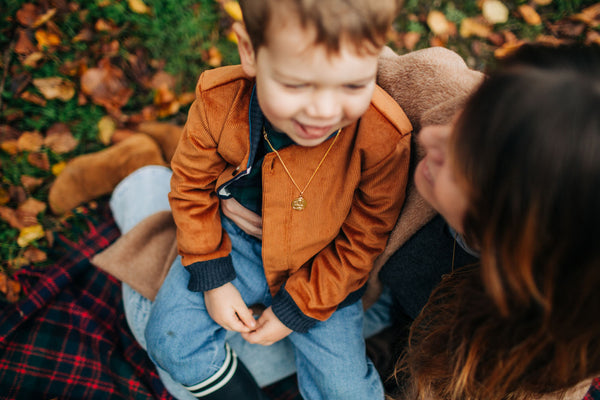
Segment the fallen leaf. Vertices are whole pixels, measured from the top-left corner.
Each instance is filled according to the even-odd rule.
[[[25,226],[19,217],[16,210],[12,208],[5,206],[0,206],[0,219],[4,220],[7,223],[12,227],[17,229],[21,229],[25,227]]]
[[[93,40],[94,36],[94,34],[92,30],[86,27],[85,26],[78,34],[73,37],[72,41],[76,43],[77,42],[89,42]]]
[[[31,3],[25,3],[16,13],[16,17],[17,21],[23,25],[31,28],[39,16],[39,11],[37,6]]]
[[[46,106],[47,102],[45,99],[40,96],[39,96],[28,91],[21,93],[20,98],[21,98],[26,101],[39,105],[43,107]]]
[[[586,27],[585,23],[580,22],[575,20],[564,19],[558,21],[554,23],[548,24],[549,29],[555,36],[560,37],[564,37],[577,38],[584,33]]]
[[[194,92],[185,92],[187,93],[182,93],[182,94],[178,96],[178,102],[182,105],[187,105],[192,103],[195,99],[195,97],[196,97]]]
[[[20,186],[12,185],[9,188],[9,193],[11,198],[15,203],[20,204],[24,202],[28,197],[28,196],[24,188]]]
[[[40,52],[41,51],[37,51],[30,54],[23,59],[22,62],[23,65],[32,68],[37,68],[37,67],[39,63],[44,57],[44,53]]]
[[[61,39],[57,34],[53,33],[40,29],[35,31],[35,37],[38,43],[37,47],[39,50],[43,50],[49,48],[57,46],[61,43]]]
[[[151,9],[141,0],[127,0],[130,9],[134,12],[140,14],[149,14],[151,13]]]
[[[14,303],[18,301],[20,297],[21,287],[20,283],[12,279],[8,281],[8,290],[6,294],[6,298],[9,302]]]
[[[100,18],[96,22],[94,26],[95,30],[99,32],[109,32],[115,29],[114,25],[112,24],[108,21],[104,19]]]
[[[223,3],[223,7],[225,11],[230,17],[236,21],[242,21],[243,19],[241,7],[240,7],[238,2],[236,1],[226,1]]]
[[[33,190],[39,187],[43,182],[43,178],[39,178],[27,175],[21,175],[20,180],[24,188],[31,192]],[[1,201],[0,199],[0,204],[4,204]]]
[[[508,42],[503,45],[495,50],[494,53],[495,58],[500,59],[502,59],[509,56],[515,52],[515,51],[525,43],[524,41],[519,41],[517,42]]]
[[[26,258],[32,263],[38,263],[43,262],[47,260],[47,254],[43,251],[39,249],[32,246],[30,246],[24,251],[23,256]]]
[[[37,218],[38,214],[46,210],[46,203],[38,200],[30,196],[26,201],[22,203],[18,206],[17,211],[25,215],[30,215]]]
[[[21,134],[18,140],[18,147],[19,151],[26,151],[35,152],[39,151],[42,147],[44,140],[43,136],[39,132],[35,131],[29,131]]]
[[[223,59],[223,57],[220,51],[216,46],[212,46],[208,51],[208,56],[206,60],[207,64],[213,67],[217,67],[221,66]]]
[[[534,3],[540,6],[544,6],[548,5],[552,3],[552,0],[533,0]]]
[[[57,176],[63,171],[66,166],[67,162],[65,161],[60,161],[52,166],[51,171],[53,175]]]
[[[14,128],[9,125],[0,125],[0,142],[3,142],[9,140],[14,140],[18,139],[21,134],[22,133],[18,130]]]
[[[17,239],[17,244],[21,247],[26,247],[31,243],[35,241],[44,237],[45,235],[42,225],[38,224],[37,225],[29,226],[22,228]]]
[[[585,23],[592,28],[596,28],[600,23],[600,2],[584,9],[579,13],[572,16],[572,20],[573,19],[581,21]]]
[[[33,82],[34,86],[39,90],[46,99],[58,99],[66,102],[74,96],[75,92],[75,87],[72,81],[59,77],[51,77],[47,78],[42,78],[34,79]]]
[[[54,153],[59,154],[67,153],[75,149],[79,142],[73,135],[68,126],[63,123],[56,123],[50,127],[46,133],[46,137],[44,140],[44,145],[50,148]]]
[[[176,81],[175,77],[165,71],[159,71],[153,75],[150,84],[151,88],[157,89],[161,87],[165,86],[170,89],[172,89],[175,87]]]
[[[8,203],[10,201],[10,197],[8,193],[4,188],[0,188],[0,205],[4,205]]]
[[[112,136],[114,133],[116,128],[116,124],[114,120],[109,116],[103,116],[99,121],[97,125],[98,127],[98,140],[105,145],[110,145]]]
[[[491,27],[472,18],[464,18],[461,22],[459,34],[464,38],[468,38],[472,36],[477,36],[483,38],[487,38],[492,31]]]
[[[527,24],[532,25],[540,25],[542,22],[541,17],[533,7],[527,4],[523,4],[518,7],[519,12]]]
[[[37,47],[33,43],[27,31],[23,29],[18,29],[17,32],[18,38],[14,49],[17,54],[24,55],[28,55],[37,51]]]
[[[18,142],[15,138],[14,140],[8,140],[4,141],[0,144],[0,148],[4,151],[10,155],[16,155],[19,151],[18,146]]]
[[[586,45],[590,45],[593,43],[600,45],[600,33],[596,31],[591,30],[587,32],[586,39],[585,41]]]
[[[50,9],[43,14],[37,17],[32,26],[33,27],[35,28],[40,26],[44,24],[52,19],[56,13],[56,8],[52,8],[54,9]]]
[[[484,17],[489,23],[494,24],[504,23],[508,21],[509,11],[506,5],[502,2],[498,0],[485,0],[482,4],[482,13]]]
[[[29,153],[27,157],[27,160],[31,165],[36,167],[45,171],[48,171],[50,168],[50,164],[47,153]]]
[[[448,21],[445,16],[441,11],[433,10],[428,13],[427,18],[427,24],[431,31],[436,35],[444,35],[449,32],[450,26]]]
[[[90,96],[93,102],[109,109],[119,109],[126,104],[134,91],[129,87],[122,70],[110,64],[109,59],[104,59],[99,62],[99,67],[88,69],[81,77],[81,84],[82,90],[86,95]]]

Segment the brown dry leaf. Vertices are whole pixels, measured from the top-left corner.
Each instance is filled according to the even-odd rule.
[[[37,68],[37,67],[39,63],[44,57],[44,53],[38,51],[33,53],[32,53],[27,56],[22,60],[22,64],[25,66],[32,68]]]
[[[24,55],[28,55],[37,51],[37,47],[33,43],[27,31],[23,29],[18,29],[17,31],[18,39],[15,45],[15,49],[14,49],[17,54]]]
[[[7,223],[12,227],[17,229],[21,229],[25,227],[25,226],[19,217],[16,210],[12,208],[5,206],[0,206],[0,219],[4,220]]]
[[[9,125],[0,125],[0,142],[3,142],[9,140],[14,140],[18,139],[21,134],[21,132],[14,128]]]
[[[11,198],[15,203],[20,204],[24,202],[28,197],[28,196],[24,188],[20,186],[12,185],[10,186],[9,187],[9,193]]]
[[[114,25],[108,21],[102,18],[97,20],[94,26],[95,30],[99,32],[109,32],[115,29]]]
[[[110,145],[112,136],[114,133],[116,128],[116,124],[114,120],[109,116],[103,116],[99,121],[97,125],[98,127],[98,140],[105,145]]]
[[[75,85],[69,80],[59,77],[51,77],[47,78],[42,78],[34,79],[33,82],[34,86],[39,90],[46,99],[58,99],[66,102],[74,96],[75,92]]]
[[[237,1],[230,0],[228,1],[223,2],[223,7],[225,11],[230,17],[236,21],[242,21],[243,17],[242,16],[242,10]]]
[[[32,27],[39,17],[39,10],[37,6],[31,3],[25,3],[16,13],[16,17],[18,22],[27,27]]]
[[[444,35],[449,32],[450,26],[448,21],[445,16],[441,11],[433,10],[428,13],[427,18],[427,24],[431,31],[436,35]]]
[[[29,153],[27,157],[27,160],[31,165],[36,167],[45,171],[48,171],[50,168],[50,164],[47,153]]]
[[[482,13],[484,17],[489,23],[494,24],[504,23],[508,21],[509,11],[507,7],[504,3],[499,0],[485,0],[482,4]]]
[[[521,15],[526,23],[530,25],[540,25],[542,22],[541,17],[533,7],[527,4],[523,4],[518,7],[518,10]]]
[[[18,142],[15,138],[14,140],[10,140],[4,141],[0,144],[0,148],[4,151],[10,155],[15,155],[19,152],[18,147]]]
[[[47,101],[43,98],[42,97],[32,93],[28,91],[26,91],[20,95],[20,99],[21,98],[26,101],[39,105],[43,107],[47,104]]]
[[[19,235],[17,239],[17,244],[21,247],[25,247],[35,241],[44,237],[45,233],[43,227],[39,224],[35,224],[37,225],[27,226],[21,229]]]
[[[20,296],[21,288],[21,286],[19,282],[11,279],[8,282],[8,290],[6,294],[6,298],[8,302],[14,303],[18,301]]]
[[[484,38],[488,37],[492,31],[491,27],[473,18],[464,18],[461,22],[459,33],[460,33],[461,37],[466,38],[473,36]]]
[[[581,21],[585,23],[589,26],[593,28],[597,27],[600,23],[600,2],[581,10],[581,12],[572,16],[573,19]]]
[[[85,26],[78,34],[73,37],[72,41],[75,42],[88,42],[93,40],[94,36],[94,34],[92,30],[86,27]]]
[[[59,154],[67,153],[75,149],[79,142],[73,135],[68,126],[63,123],[56,123],[50,127],[46,133],[46,137],[44,141],[44,145],[50,148],[54,153]]]
[[[82,90],[86,95],[90,96],[93,102],[109,109],[117,110],[126,104],[133,93],[132,89],[128,87],[128,83],[125,78],[123,71],[112,65],[108,59],[104,59],[100,61],[98,68],[89,68],[81,77],[81,84]]]
[[[8,290],[8,276],[5,272],[1,271],[0,272],[0,292],[3,292],[1,293],[6,294]]]
[[[26,258],[32,263],[38,263],[43,262],[47,260],[47,254],[43,251],[39,249],[32,246],[30,246],[24,251],[23,256]]]
[[[579,21],[568,19],[564,19],[558,21],[554,23],[548,24],[550,30],[555,36],[560,37],[564,37],[577,38],[584,33],[586,27],[585,23]]]
[[[36,219],[38,214],[46,210],[46,203],[38,200],[30,196],[27,200],[19,205],[17,211],[25,215],[33,215]]]
[[[127,0],[130,9],[134,12],[140,14],[151,14],[151,9],[141,0]]]
[[[541,6],[545,6],[551,4],[553,0],[533,0],[533,2],[537,5]]]
[[[35,28],[40,26],[51,20],[56,13],[56,8],[52,8],[54,9],[50,9],[36,19],[32,26],[33,27]]]
[[[27,175],[21,175],[20,180],[22,185],[30,192],[35,189],[39,187],[43,182],[43,178],[39,178]],[[2,204],[1,200],[0,204]]]
[[[178,102],[182,105],[187,105],[192,103],[195,99],[195,93],[193,92],[185,92],[178,96]]]
[[[502,59],[512,54],[521,46],[526,42],[523,41],[520,41],[516,42],[508,42],[494,51],[494,56],[498,59]]]
[[[8,192],[3,188],[0,188],[0,205],[4,205],[8,203],[10,201],[10,197]]]
[[[57,34],[43,30],[39,29],[35,31],[35,37],[38,43],[37,48],[40,50],[44,50],[44,48],[52,48],[57,46],[61,43],[61,39]]]
[[[35,152],[39,151],[42,147],[44,140],[43,136],[39,132],[35,131],[30,131],[28,132],[23,132],[18,140],[18,149],[21,151],[26,151]]]
[[[223,57],[220,51],[216,46],[213,46],[208,50],[207,57],[205,57],[206,61],[207,64],[213,67],[217,67],[221,66],[223,59]]]
[[[593,43],[600,45],[600,33],[596,31],[591,30],[587,32],[586,39],[585,41],[586,45],[590,45]]]
[[[150,82],[151,88],[157,89],[161,87],[165,86],[170,89],[174,88],[176,83],[176,79],[170,74],[164,71],[159,71],[155,73]]]

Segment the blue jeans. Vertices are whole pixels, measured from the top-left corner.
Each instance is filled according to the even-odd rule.
[[[363,335],[368,336],[381,330],[390,323],[389,311],[391,299],[387,292],[366,314],[363,322],[361,302],[337,311],[326,323],[317,325],[307,334],[293,333],[287,338],[267,347],[251,344],[243,340],[239,334],[225,331],[218,326],[210,328],[216,330],[219,344],[209,357],[213,361],[190,364],[194,382],[184,382],[192,384],[202,380],[202,374],[210,376],[210,370],[224,361],[218,358],[223,351],[223,339],[230,344],[261,386],[265,386],[294,373],[298,369],[299,382],[304,396],[309,399],[323,398],[316,392],[321,385],[327,385],[332,392],[325,395],[327,399],[339,397],[348,399],[383,398],[380,380],[372,365],[365,357]],[[111,200],[111,209],[121,232],[125,233],[146,217],[156,212],[169,209],[167,197],[171,173],[169,169],[157,166],[149,166],[136,171],[120,183],[114,191]],[[123,295],[126,318],[135,337],[143,348],[147,348],[144,333],[153,304],[134,291],[127,285],[123,283]],[[250,300],[250,294],[246,294],[247,304],[258,302],[270,303],[270,297],[261,267],[253,269],[251,274],[239,274],[234,284],[251,288],[252,295],[257,301]],[[158,372],[168,391],[175,397],[182,400],[193,398],[180,384],[174,381],[169,373],[158,366]],[[260,247],[246,239],[250,238],[233,224],[225,221],[224,225],[228,231],[235,229],[233,238],[241,231],[242,241],[258,249],[236,252],[246,258],[247,253],[260,260]],[[181,280],[187,285],[186,271],[181,265],[180,260],[176,260],[166,280],[177,286]],[[174,318],[184,330],[190,329],[189,322],[196,319],[187,314],[184,319]],[[185,286],[184,290],[176,289],[177,297],[188,292]],[[356,384],[356,375],[361,376],[360,384]],[[216,324],[206,315],[209,320],[206,324]],[[189,292],[203,300],[203,296]],[[324,353],[324,348],[329,349],[329,355]],[[163,365],[171,370],[172,366]]]

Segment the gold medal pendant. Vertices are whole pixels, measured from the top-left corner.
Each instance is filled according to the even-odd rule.
[[[306,205],[306,201],[301,194],[300,196],[293,200],[292,203],[292,208],[297,211],[301,211],[305,209]]]

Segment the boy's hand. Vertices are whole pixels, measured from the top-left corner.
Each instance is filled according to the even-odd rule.
[[[223,214],[233,221],[236,225],[246,233],[259,239],[262,239],[262,218],[257,214],[251,211],[243,206],[233,198],[220,200],[220,203]]]
[[[205,303],[208,312],[213,320],[227,330],[235,331],[243,333],[252,331],[257,325],[251,311],[246,305],[236,287],[230,281],[224,285],[204,292]]]
[[[258,320],[256,330],[250,332],[242,333],[241,336],[250,343],[263,345],[266,346],[270,345],[284,338],[293,332],[293,331],[283,324],[275,315],[272,310],[272,307],[267,307]]]

